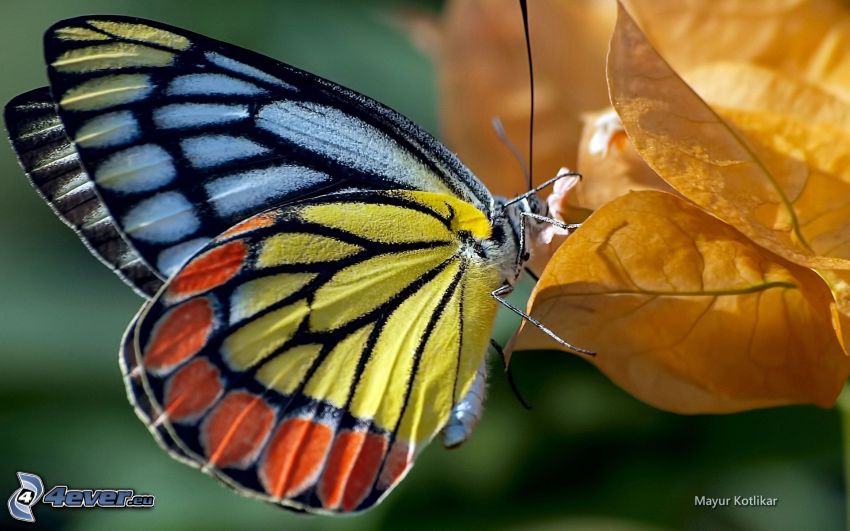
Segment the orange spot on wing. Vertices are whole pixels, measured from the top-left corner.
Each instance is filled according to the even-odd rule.
[[[324,507],[328,509],[337,509],[341,507],[343,511],[350,512],[357,508],[371,490],[387,446],[387,440],[385,436],[362,432],[346,431],[339,434],[336,438],[320,482],[318,493]]]
[[[403,442],[396,441],[393,445],[388,455],[378,482],[378,487],[384,491],[399,481],[409,467],[411,454],[409,446]]]
[[[210,301],[204,297],[191,300],[173,308],[160,318],[156,324],[144,352],[144,362],[147,368],[154,371],[161,371],[168,370],[196,354],[205,344],[213,325],[213,311]]]
[[[220,235],[219,238],[226,238],[247,232],[252,230],[269,226],[273,224],[276,216],[271,213],[262,213],[264,214],[259,214],[240,223],[230,228]]]
[[[177,421],[196,418],[210,407],[222,392],[219,369],[204,359],[196,359],[184,366],[171,377],[167,385],[165,396],[165,412],[173,420]]]
[[[247,252],[245,241],[238,240],[217,247],[193,259],[177,274],[168,286],[168,297],[186,297],[209,290],[221,285],[234,276],[239,270],[244,262]]]
[[[203,426],[204,439],[203,443],[206,454],[210,463],[221,468],[231,466],[246,467],[254,458],[271,430],[274,419],[274,411],[260,396],[241,391],[234,391],[225,396],[208,417]]]
[[[277,498],[289,498],[298,494],[314,482],[319,472],[329,448],[333,433],[328,426],[305,419],[291,419],[281,424],[270,441],[260,472],[260,478],[267,492]]]

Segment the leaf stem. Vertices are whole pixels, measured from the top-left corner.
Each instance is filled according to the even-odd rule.
[[[850,531],[850,381],[844,387],[836,402],[836,407],[840,415],[842,432],[842,445],[844,468],[844,476],[845,482],[844,489],[845,511],[845,527]]]

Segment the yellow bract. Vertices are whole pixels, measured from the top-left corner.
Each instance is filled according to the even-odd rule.
[[[847,10],[831,0],[813,1],[728,3],[632,0],[632,4],[664,54],[657,51],[622,6],[611,44],[608,73],[611,100],[629,137],[615,141],[607,160],[585,157],[583,166],[595,169],[577,198],[599,209],[567,240],[548,264],[528,306],[530,312],[572,343],[599,352],[593,362],[623,388],[657,407],[680,412],[725,412],[790,403],[831,405],[850,372],[850,359],[844,353],[850,343],[850,154],[850,105],[830,81],[850,76],[850,64],[836,46],[850,21]],[[607,202],[635,186],[658,188],[644,162],[680,196],[644,191]],[[552,348],[552,342],[526,325],[515,348]],[[595,197],[590,194],[594,178],[605,179]],[[833,13],[825,18],[815,12],[815,4]],[[797,43],[788,35],[804,35],[807,42]],[[685,69],[685,82],[673,66]]]
[[[686,78],[691,86],[695,87],[701,98],[713,106],[724,108],[755,111],[777,112],[789,117],[804,121],[810,125],[821,124],[850,130],[850,103],[824,90],[818,86],[801,81],[787,74],[748,63],[722,61],[695,66],[687,72]]]
[[[713,110],[664,62],[625,11],[621,11],[609,54],[611,95],[612,101],[633,144],[650,166],[669,183],[692,201],[721,217],[752,238],[775,252],[792,252],[794,261],[809,261],[825,266],[836,266],[826,257],[818,257],[808,246],[791,202],[800,187],[766,165],[743,136]]]
[[[830,327],[830,293],[814,273],[770,253],[720,221],[683,200],[669,194],[648,191],[631,193],[600,208],[554,255],[530,302],[534,314],[572,342],[600,353],[592,361],[613,380],[639,398],[664,409],[681,412],[726,412],[788,403],[812,402],[829,407],[850,372],[850,360],[845,356]],[[516,348],[552,348],[543,335],[527,327]]]
[[[839,0],[627,0],[630,11],[636,15],[650,39],[677,71],[686,73],[685,79],[694,86],[692,78],[687,73],[692,66],[717,61],[734,60],[770,68],[805,82],[817,84],[836,94],[847,97],[850,93],[850,16],[845,2]],[[747,86],[742,79],[740,86]]]

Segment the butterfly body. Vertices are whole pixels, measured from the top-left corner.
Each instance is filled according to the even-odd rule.
[[[6,107],[6,124],[22,165],[43,197],[99,258],[148,299],[124,335],[120,357],[131,402],[160,444],[176,458],[199,468],[245,494],[296,509],[327,513],[355,512],[375,505],[405,476],[419,451],[443,429],[446,446],[462,444],[480,416],[486,377],[485,356],[497,307],[493,292],[516,281],[527,258],[523,243],[539,226],[522,222],[523,213],[546,214],[545,205],[534,196],[510,203],[495,197],[445,147],[400,115],[363,96],[289,66],[186,31],[150,21],[120,17],[83,17],[57,23],[44,37],[51,86],[21,95]]]

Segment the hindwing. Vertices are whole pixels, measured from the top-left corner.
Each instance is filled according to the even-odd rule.
[[[448,195],[423,192],[350,192],[306,200],[251,217],[204,246],[142,311],[125,338],[123,355],[128,390],[142,417],[169,451],[238,489],[271,502],[322,512],[354,512],[373,506],[404,476],[420,449],[446,425],[453,407],[471,389],[488,344],[497,304],[488,294],[501,283],[497,268],[487,260],[479,243],[490,236],[490,222],[473,206]]]

